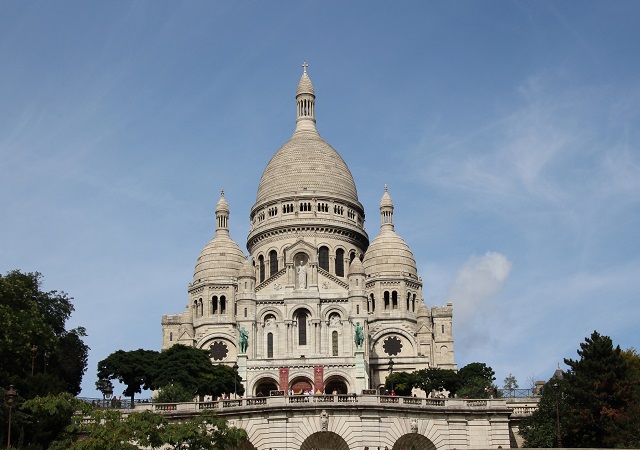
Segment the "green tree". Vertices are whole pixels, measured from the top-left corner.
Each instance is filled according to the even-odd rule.
[[[131,403],[134,404],[135,397],[135,393],[140,393],[143,389],[151,389],[154,385],[154,375],[157,369],[157,362],[159,354],[157,351],[140,349],[132,351],[127,351],[119,350],[111,354],[105,359],[98,363],[98,377],[99,381],[107,381],[115,379],[127,386],[123,395],[131,397]]]
[[[595,331],[581,345],[577,352],[580,358],[576,360],[570,359],[563,360],[570,367],[566,374],[566,403],[571,406],[566,420],[567,434],[563,441],[565,445],[573,447],[609,447],[618,445],[619,420],[627,416],[630,406],[638,400],[634,395],[634,371],[623,355],[619,346],[614,347],[611,338]]]
[[[513,390],[514,389],[518,389],[518,383],[516,377],[514,376],[510,373],[503,381],[503,389]]]
[[[55,291],[45,292],[41,289],[42,276],[38,273],[25,273],[15,270],[0,277],[0,368],[0,386],[15,385],[23,398],[32,398],[38,395],[67,391],[76,396],[80,391],[81,380],[86,370],[89,347],[81,339],[87,335],[83,327],[67,330],[65,326],[74,309],[70,298],[63,292],[59,293]],[[32,378],[32,369],[35,374],[40,374],[39,379]]]
[[[483,363],[475,362],[467,365],[460,369],[458,373],[459,383],[459,387],[456,394],[461,397],[474,398],[486,398],[492,395],[496,392],[496,387],[493,383],[495,379],[495,373],[492,368]]]
[[[522,423],[521,432],[528,447],[552,447],[557,441],[557,426],[556,403],[559,410],[561,439],[564,447],[591,447],[596,448],[625,447],[640,447],[640,396],[638,392],[638,384],[640,373],[633,367],[640,367],[640,360],[636,360],[637,355],[631,350],[624,353],[619,346],[614,347],[611,339],[595,331],[581,345],[578,351],[579,359],[564,359],[570,370],[563,373],[563,379],[552,378],[544,387],[538,410]]]
[[[525,440],[527,447],[534,448],[552,448],[557,446],[557,420],[558,414],[562,421],[560,428],[562,433],[566,431],[566,419],[568,411],[564,393],[566,389],[566,383],[561,379],[551,378],[545,385],[542,391],[542,395],[538,404],[538,409],[530,416],[522,420],[520,428],[520,433]],[[564,433],[562,439],[564,444]]]
[[[454,370],[435,368],[430,368],[426,369],[422,369],[415,372],[415,380],[417,387],[425,391],[427,394],[433,391],[440,391],[444,390],[449,391],[451,395],[455,395],[458,388],[459,380],[458,375]]]
[[[386,390],[390,392],[394,391],[397,395],[404,396],[411,396],[412,389],[415,385],[415,372],[409,373],[400,371],[402,372],[395,372],[386,377],[385,386]]]
[[[174,450],[187,450],[192,449],[209,450],[228,449],[237,448],[242,444],[248,441],[246,432],[242,429],[228,427],[224,419],[216,417],[213,412],[207,410],[190,421],[169,424],[165,429],[164,438],[165,442]]]
[[[24,402],[21,406],[21,410],[25,413],[26,419],[22,434],[25,438],[24,444],[28,444],[30,449],[40,448],[45,449],[49,448],[52,442],[58,439],[72,422],[72,418],[75,412],[83,408],[83,403],[67,392],[64,392],[56,395],[49,395],[42,397],[36,397]]]
[[[154,387],[162,389],[167,386],[174,386],[178,385],[191,394],[191,398],[207,395],[217,396],[223,393],[234,393],[234,377],[235,379],[235,388],[238,394],[244,394],[244,388],[241,379],[233,369],[225,365],[213,365],[206,350],[199,349],[177,344],[160,353],[156,363],[154,382]]]
[[[191,402],[194,398],[194,394],[179,384],[170,384],[162,387],[154,397],[154,402],[161,403],[168,403]]]

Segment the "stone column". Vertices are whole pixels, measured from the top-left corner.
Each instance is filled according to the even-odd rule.
[[[247,354],[243,354],[238,356],[238,362],[237,360],[238,368],[238,373],[242,380],[242,384],[245,389],[245,397],[250,396],[248,389],[249,387],[247,381]]]
[[[354,392],[357,394],[361,394],[363,389],[368,389],[369,387],[368,370],[367,365],[364,359],[364,350],[355,350],[355,381]]]

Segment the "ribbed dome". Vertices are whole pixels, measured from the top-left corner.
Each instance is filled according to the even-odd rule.
[[[365,254],[363,262],[365,272],[369,275],[377,273],[409,273],[417,277],[417,271],[415,259],[409,247],[403,239],[391,228],[385,228],[381,232],[372,242]]]
[[[304,71],[298,84],[296,98],[297,110],[296,129],[291,139],[278,150],[267,165],[262,175],[258,188],[256,204],[282,197],[289,197],[301,194],[332,197],[358,204],[357,192],[353,176],[341,156],[326,142],[321,138],[316,128],[315,109],[315,97],[313,85],[306,71],[306,61],[303,65]]]
[[[371,243],[364,257],[363,264],[367,275],[372,275],[378,273],[392,273],[402,275],[402,273],[409,273],[413,275],[417,278],[417,270],[414,256],[405,241],[395,232],[393,222],[393,213],[394,207],[386,185],[384,187],[384,193],[380,203],[381,223],[381,232]]]
[[[304,193],[334,197],[358,203],[357,191],[353,177],[345,162],[336,151],[315,132],[298,132],[278,150],[266,167],[259,184],[256,201],[257,204],[276,198]]]
[[[205,247],[198,258],[194,271],[194,282],[201,280],[216,278],[224,278],[237,277],[242,266],[246,258],[238,245],[232,240],[228,234],[222,233],[217,233],[214,237]]]
[[[246,260],[245,256],[236,243],[230,238],[228,228],[229,208],[224,196],[224,191],[221,191],[221,197],[216,206],[216,233],[212,240],[205,246],[197,260],[194,272],[194,282],[202,281],[215,278],[230,278],[237,277],[241,268]]]

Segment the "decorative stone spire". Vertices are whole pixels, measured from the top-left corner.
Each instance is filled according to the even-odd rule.
[[[303,73],[298,85],[296,97],[297,109],[296,131],[316,131],[315,122],[315,97],[313,85],[307,73],[307,69],[308,65],[305,61],[302,65],[303,69]]]
[[[394,230],[393,219],[393,212],[394,208],[391,197],[388,193],[388,188],[386,184],[384,186],[384,193],[382,197],[380,205],[381,221],[381,230],[387,229]]]
[[[216,214],[216,234],[222,233],[225,234],[229,234],[228,222],[230,213],[228,205],[224,197],[224,190],[221,190],[221,197],[218,203],[217,203],[215,212]]]

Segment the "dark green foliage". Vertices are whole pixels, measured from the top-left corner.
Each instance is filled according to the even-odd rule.
[[[619,346],[614,347],[611,339],[594,331],[580,346],[578,360],[564,359],[569,368],[561,380],[552,379],[545,386],[538,410],[529,418],[523,420],[521,431],[528,447],[547,447],[555,445],[557,438],[556,411],[556,401],[559,408],[561,438],[564,447],[625,448],[640,446],[640,397],[638,388],[640,360],[634,351],[622,352]]]
[[[449,391],[451,395],[455,394],[458,388],[459,382],[458,374],[452,370],[435,368],[427,368],[415,372],[416,386],[428,393],[435,391],[440,391],[444,390]]]
[[[153,388],[154,375],[156,370],[159,353],[156,351],[139,349],[132,351],[127,351],[119,350],[111,354],[105,359],[98,363],[98,375],[99,381],[104,381],[116,379],[127,387],[124,392],[124,396],[130,396],[133,405],[135,398],[135,393],[140,393],[142,389],[149,389]]]
[[[394,372],[386,378],[385,387],[388,392],[394,392],[400,396],[410,396],[412,389],[415,385],[415,372],[411,373],[403,372]]]
[[[82,327],[66,331],[65,326],[74,309],[71,300],[65,293],[41,291],[41,275],[37,273],[22,273],[18,271],[11,271],[5,276],[0,276],[0,363],[0,386],[16,385],[22,398],[32,398],[37,395],[53,394],[65,391],[75,395],[79,393],[82,378],[86,370],[89,347],[81,340],[87,334]],[[34,373],[39,375],[31,379],[32,362]]]
[[[468,398],[486,398],[495,394],[496,388],[493,382],[495,378],[493,369],[484,363],[475,362],[467,365],[460,369],[458,373],[459,387],[456,393],[459,397]]]
[[[170,384],[162,387],[154,397],[153,401],[157,403],[168,403],[191,402],[194,400],[194,394],[179,384]]]
[[[84,405],[82,416],[75,416],[63,435],[48,448],[52,450],[123,450],[147,448],[168,448],[176,450],[198,449],[203,450],[219,450],[235,448],[248,440],[245,430],[228,427],[225,420],[217,417],[210,411],[206,411],[192,419],[182,422],[170,423],[160,414],[147,411],[131,413],[125,417],[120,410],[102,409],[94,409]]]

